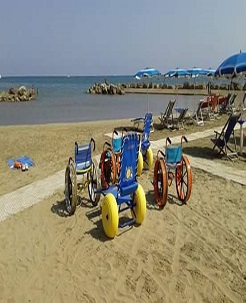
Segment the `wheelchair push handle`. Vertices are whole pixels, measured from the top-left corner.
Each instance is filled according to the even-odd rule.
[[[182,136],[181,139],[181,147],[184,140],[187,144],[188,143],[188,139],[184,136]]]
[[[168,136],[166,139],[166,147],[169,143],[170,146],[172,144],[171,140]]]
[[[113,135],[113,136],[116,135],[118,136],[118,131],[115,129],[114,128]]]
[[[112,144],[107,141],[105,141],[103,147],[103,151],[107,149],[113,150],[112,149]]]
[[[70,155],[68,162],[69,166],[71,163],[74,163],[74,161],[72,157]]]
[[[157,154],[157,158],[158,160],[160,156],[159,155],[160,153],[162,157],[165,158],[165,155],[163,151],[162,150],[158,150]]]
[[[92,138],[91,137],[90,144],[93,143],[93,151],[95,151],[95,140]]]
[[[127,133],[127,129],[124,127],[122,130],[122,138],[124,135],[125,134]],[[114,136],[114,135],[119,136],[119,133],[115,128],[113,132],[113,138]]]

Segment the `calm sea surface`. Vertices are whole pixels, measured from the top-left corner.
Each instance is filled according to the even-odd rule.
[[[132,118],[144,115],[148,109],[155,115],[159,115],[165,108],[170,99],[175,97],[168,95],[127,94],[123,96],[91,95],[86,93],[89,87],[96,83],[101,83],[105,81],[105,76],[101,77],[93,76],[83,76],[57,77],[2,77],[0,80],[0,91],[7,90],[12,87],[19,87],[23,85],[29,88],[33,87],[39,91],[35,101],[25,102],[0,102],[0,125],[13,125],[36,124],[74,122],[101,120],[112,120],[124,118]],[[179,107],[186,106],[192,109],[201,96],[186,96],[176,95],[177,102],[175,106]],[[132,83],[137,81],[131,76],[106,76],[108,82],[116,84],[121,83]]]

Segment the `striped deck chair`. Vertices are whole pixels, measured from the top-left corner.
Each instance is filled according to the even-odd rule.
[[[216,147],[217,148],[219,149],[218,154],[222,154],[228,158],[228,159],[233,160],[234,158],[238,158],[237,148],[236,143],[236,141],[234,133],[234,129],[242,113],[236,112],[235,113],[231,113],[222,130],[220,133],[216,131],[215,132],[215,138],[211,138],[211,142],[212,141],[214,145],[212,150],[214,151]],[[230,139],[232,139],[232,143],[231,144]]]
[[[170,100],[166,108],[165,112],[161,112],[160,114],[162,115],[159,117],[158,117],[161,123],[164,127],[168,128],[172,126],[172,124],[169,124],[170,120],[170,118],[173,119],[173,109],[176,102],[176,99],[171,99],[173,100]]]

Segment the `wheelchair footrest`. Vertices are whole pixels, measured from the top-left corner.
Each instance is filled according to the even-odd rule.
[[[128,221],[123,223],[119,223],[119,227],[121,228],[125,228],[124,227],[133,225],[136,221],[135,217],[134,219],[132,219]]]

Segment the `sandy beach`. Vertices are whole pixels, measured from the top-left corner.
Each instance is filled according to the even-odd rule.
[[[0,302],[165,302],[246,302],[246,241],[245,222],[246,208],[245,199],[246,187],[242,185],[208,173],[202,169],[192,168],[193,182],[191,197],[187,205],[181,205],[177,198],[175,185],[170,186],[167,206],[161,210],[155,204],[152,182],[153,170],[144,172],[139,179],[139,183],[143,186],[147,201],[147,213],[143,224],[138,227],[119,229],[116,237],[112,241],[106,238],[102,229],[100,202],[98,207],[92,207],[86,192],[84,201],[77,209],[74,216],[69,217],[63,216],[64,202],[63,188],[38,204],[8,218],[0,223],[1,256],[0,261]],[[128,127],[133,125],[129,120],[118,120],[64,124],[0,127],[1,152],[0,161],[2,168],[0,172],[0,196],[47,177],[65,168],[69,157],[73,155],[75,141],[86,142],[92,137],[96,140],[95,156],[101,153],[106,133],[112,132],[115,127]],[[226,161],[220,157],[212,158],[212,144],[209,137],[188,143],[183,149],[187,155],[209,159],[213,159],[214,163],[223,163],[227,167],[246,170],[246,148],[244,144],[242,156],[235,162]],[[203,127],[188,125],[185,130],[172,132],[158,128],[158,117],[154,119],[155,131],[151,133],[150,140],[156,140],[184,134],[189,138],[188,134],[224,125],[228,116],[222,116],[220,120],[206,121]],[[35,165],[26,172],[14,171],[7,166],[7,159],[16,157],[26,155],[33,159]],[[236,131],[237,144],[239,141],[239,131]]]

